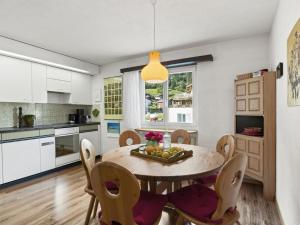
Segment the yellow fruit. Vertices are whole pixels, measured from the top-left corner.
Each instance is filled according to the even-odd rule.
[[[166,151],[162,153],[162,157],[165,158],[169,158],[170,157],[170,153],[167,151]]]

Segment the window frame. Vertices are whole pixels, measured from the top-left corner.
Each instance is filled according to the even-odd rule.
[[[173,68],[168,69],[169,73],[169,76],[175,73],[192,72],[192,84],[193,88],[192,109],[193,113],[192,118],[193,116],[193,122],[191,123],[169,122],[168,113],[169,115],[168,96],[168,90],[169,80],[163,83],[163,101],[164,105],[163,109],[164,115],[164,121],[158,122],[147,122],[145,119],[145,82],[141,79],[140,78],[141,92],[141,97],[140,95],[141,101],[141,108],[142,106],[141,115],[141,126],[144,128],[176,128],[180,127],[188,129],[194,129],[196,128],[197,120],[197,105],[198,107],[197,98],[197,84],[196,65],[194,66],[189,66]]]

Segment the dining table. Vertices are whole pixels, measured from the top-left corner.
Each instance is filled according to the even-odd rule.
[[[180,144],[173,144],[170,146],[194,151],[192,156],[173,163],[165,163],[146,158],[141,158],[130,154],[131,150],[139,148],[142,145],[133,145],[115,148],[103,154],[102,161],[107,161],[115,163],[127,169],[141,181],[141,189],[144,190],[159,193],[166,189],[169,192],[179,189],[183,181],[188,181],[198,179],[218,172],[224,163],[224,157],[216,151],[207,149],[209,148],[194,145]]]

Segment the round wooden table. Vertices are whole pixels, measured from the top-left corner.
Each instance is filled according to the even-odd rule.
[[[179,188],[181,181],[195,179],[211,174],[219,170],[224,162],[224,157],[219,153],[215,151],[210,151],[206,148],[194,145],[172,144],[174,146],[180,147],[186,150],[193,150],[193,156],[171,164],[164,164],[159,162],[130,155],[130,150],[138,148],[141,145],[133,145],[114,149],[106,153],[102,157],[102,161],[109,161],[120,165],[126,168],[138,178],[142,181],[142,188],[145,189],[148,184],[144,182],[150,182],[150,188],[152,191],[156,191],[156,185],[157,181],[170,182],[175,182],[174,189]]]

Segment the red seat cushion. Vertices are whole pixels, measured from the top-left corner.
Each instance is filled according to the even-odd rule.
[[[135,206],[133,208],[133,213],[134,221],[139,225],[153,225],[155,221],[159,218],[162,212],[163,208],[166,204],[168,199],[167,196],[163,195],[154,194],[149,192],[142,191],[141,190],[139,199]],[[113,225],[121,225],[118,223],[113,221]],[[101,211],[98,216],[101,217]],[[102,221],[102,225],[106,225],[103,223]]]
[[[195,184],[190,186],[185,187],[168,195],[169,201],[171,203],[177,208],[183,212],[200,221],[206,223],[210,223],[219,224],[223,221],[220,220],[216,221],[211,219],[211,217],[215,211],[217,207],[218,198],[215,191],[205,186],[199,184]]]
[[[219,175],[215,174],[213,174],[211,175],[205,176],[195,180],[197,183],[209,186],[210,185],[212,185],[216,183],[217,177]]]

